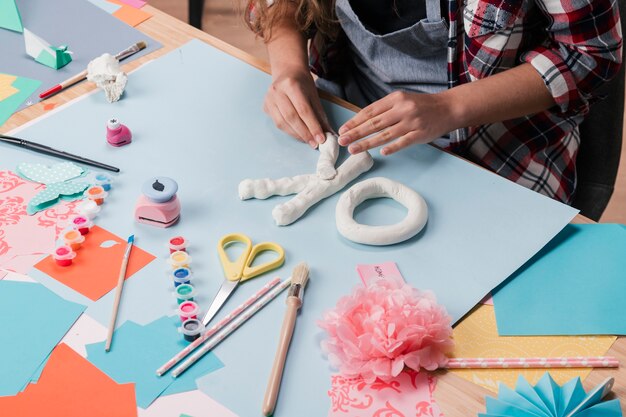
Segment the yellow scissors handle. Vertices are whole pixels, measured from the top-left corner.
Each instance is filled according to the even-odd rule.
[[[252,249],[250,253],[241,278],[241,281],[245,281],[252,278],[279,267],[283,265],[285,257],[284,249],[278,244],[270,242],[264,242],[255,245]],[[272,251],[278,254],[278,257],[266,263],[252,267],[252,265],[255,259],[260,253],[267,251]]]
[[[245,268],[253,248],[250,238],[243,234],[234,233],[223,236],[218,243],[218,252],[225,276],[230,281],[237,281],[241,280]],[[238,259],[233,262],[230,260],[224,249],[229,244],[235,242],[244,243],[245,249]]]

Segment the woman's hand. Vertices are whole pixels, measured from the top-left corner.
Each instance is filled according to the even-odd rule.
[[[325,132],[331,130],[312,77],[307,69],[289,69],[281,68],[281,71],[274,75],[273,81],[266,95],[263,109],[273,120],[277,127],[298,140],[305,142],[314,148],[325,141]]]
[[[454,103],[447,94],[424,94],[396,91],[373,103],[363,109],[339,129],[339,143],[344,146],[349,146],[348,151],[353,154],[361,152],[383,145],[381,154],[389,155],[413,144],[430,142],[458,128],[458,121],[454,114]],[[369,134],[374,136],[365,139]]]

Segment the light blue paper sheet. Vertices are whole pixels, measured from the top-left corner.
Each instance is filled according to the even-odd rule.
[[[424,231],[406,243],[385,247],[364,246],[344,240],[336,230],[334,213],[339,194],[319,203],[294,225],[276,228],[271,215],[272,208],[286,198],[241,202],[237,194],[238,183],[245,178],[277,177],[314,172],[319,153],[279,132],[260,109],[271,77],[197,40],[133,72],[124,99],[111,105],[98,95],[92,95],[22,131],[18,135],[121,167],[96,223],[119,235],[134,233],[143,249],[162,257],[133,276],[125,285],[119,320],[150,321],[171,313],[176,306],[172,285],[165,275],[168,238],[180,234],[191,242],[189,249],[201,306],[205,311],[224,278],[216,250],[217,240],[226,233],[245,232],[256,242],[272,239],[286,249],[286,264],[280,270],[242,284],[220,313],[226,314],[274,276],[288,277],[296,263],[306,260],[311,267],[311,278],[290,351],[276,416],[295,416],[306,410],[312,415],[327,415],[330,402],[326,394],[332,373],[319,348],[321,332],[314,322],[359,282],[355,269],[356,264],[396,261],[408,282],[419,288],[433,290],[455,321],[546,244],[575,215],[576,211],[431,147],[417,146],[386,159],[375,155],[375,168],[361,178],[382,176],[400,181],[421,193],[429,205],[430,218]],[[285,307],[283,295],[229,337],[215,351],[226,367],[198,380],[203,391],[241,416],[257,415],[276,348],[276,342]],[[133,208],[143,182],[155,175],[169,176],[177,180],[182,210],[180,223],[169,230],[134,223]],[[382,200],[358,211],[357,220],[370,223],[391,223],[401,220],[403,210]],[[114,115],[133,131],[133,144],[116,149],[106,144],[104,122]],[[13,166],[12,161],[51,162],[49,158],[0,145],[0,166]],[[106,325],[113,297],[111,292],[88,308],[88,313]],[[325,102],[327,112],[335,128],[354,113]],[[34,271],[32,276],[72,300],[78,297],[72,290],[51,282]],[[163,84],[162,79],[177,81]]]
[[[619,224],[578,224],[568,226],[494,294],[494,303],[499,334],[505,336],[532,335],[578,335],[597,334],[626,335],[626,304],[623,299],[626,292],[626,230]]]
[[[33,377],[37,378],[38,369],[54,347],[64,336],[84,310],[84,306],[69,302],[59,297],[42,285],[37,283],[30,283],[0,280],[0,340],[0,396],[17,395]]]
[[[107,353],[104,349],[104,342],[87,345],[88,360],[108,375],[118,383],[134,382],[138,407],[147,408],[158,396],[178,393],[196,389],[196,379],[223,366],[217,357],[212,353],[206,355],[188,371],[175,380],[169,375],[160,378],[156,376],[156,369],[187,345],[177,328],[180,324],[180,319],[176,317],[163,317],[145,326],[128,321],[115,332],[111,350]]]
[[[107,13],[112,14],[120,8],[121,8],[121,6],[113,3],[111,3],[105,0],[87,0],[91,3],[102,9],[107,12]]]

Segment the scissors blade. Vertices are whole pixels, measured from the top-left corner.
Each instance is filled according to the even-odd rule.
[[[222,284],[209,309],[204,317],[203,322],[204,326],[207,326],[208,324],[217,313],[238,285],[239,281],[224,280]]]

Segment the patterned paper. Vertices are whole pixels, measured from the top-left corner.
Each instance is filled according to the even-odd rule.
[[[20,163],[17,167],[17,172],[21,177],[34,182],[45,184],[49,184],[63,182],[79,177],[84,173],[84,169],[77,165],[71,162],[62,162],[51,166],[35,163]]]
[[[494,307],[489,305],[482,305],[460,322],[454,330],[453,336],[456,344],[453,356],[469,358],[528,357],[595,356],[604,356],[616,339],[614,336],[592,336],[588,337],[566,336],[500,337],[497,332]],[[498,392],[498,381],[502,382],[513,389],[520,374],[533,385],[548,371],[559,384],[563,384],[573,378],[578,377],[585,379],[592,369],[542,369],[525,370],[485,369],[467,369],[450,371],[461,377],[494,392]]]

